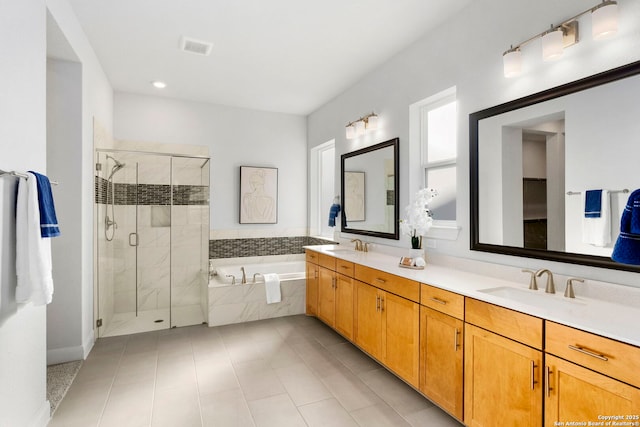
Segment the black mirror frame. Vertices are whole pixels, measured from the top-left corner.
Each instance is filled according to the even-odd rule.
[[[400,235],[399,230],[399,188],[399,138],[395,138],[390,140],[341,155],[341,199],[343,202],[343,208],[341,211],[341,231],[347,233],[363,235],[382,238],[399,240]],[[394,231],[389,233],[374,231],[354,229],[349,227],[346,221],[344,205],[345,195],[344,179],[345,165],[345,160],[352,157],[364,154],[387,147],[393,147],[394,159]]]
[[[632,63],[603,72],[569,83],[499,105],[473,113],[469,115],[470,163],[470,250],[540,259],[612,269],[636,272],[640,272],[640,266],[636,266],[617,263],[607,257],[538,249],[531,249],[482,243],[479,240],[479,193],[478,189],[479,171],[478,157],[479,141],[478,129],[480,120],[510,111],[539,103],[625,78],[640,74],[640,60]]]

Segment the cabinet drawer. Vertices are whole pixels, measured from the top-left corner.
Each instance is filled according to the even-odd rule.
[[[464,297],[461,295],[434,287],[426,284],[421,284],[421,298],[420,303],[423,305],[461,320],[464,320]]]
[[[319,256],[319,265],[328,269],[335,271],[336,259],[335,257],[328,255],[320,253]]]
[[[419,282],[414,281],[357,264],[355,264],[355,275],[356,279],[369,284],[373,286],[408,299],[414,302],[419,302],[420,296],[420,286]]]
[[[538,349],[542,349],[542,344],[543,320],[539,318],[487,303],[470,298],[466,298],[465,305],[465,321],[498,334]]]
[[[306,250],[306,261],[312,263],[317,264],[319,263],[318,259],[320,254],[317,252],[309,250]]]
[[[349,277],[353,277],[354,275],[354,263],[340,259],[336,258],[335,265],[335,270],[339,273],[345,275]]]
[[[545,351],[583,366],[640,388],[640,348],[552,322],[546,320],[546,328]]]

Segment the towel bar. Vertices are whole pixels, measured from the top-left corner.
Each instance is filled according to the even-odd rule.
[[[26,174],[14,171],[5,171],[0,169],[0,176],[10,176],[17,177],[28,178],[28,175]],[[53,180],[49,180],[52,185],[59,185],[58,181]]]
[[[610,193],[629,193],[629,189],[625,189],[627,188],[620,190],[612,190],[608,192]],[[571,196],[572,195],[580,195],[581,193],[582,192],[567,191],[566,194]]]

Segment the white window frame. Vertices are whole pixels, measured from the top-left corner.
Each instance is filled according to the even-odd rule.
[[[411,161],[410,184],[410,195],[414,194],[421,188],[426,187],[426,179],[428,170],[455,166],[457,171],[457,152],[455,158],[434,162],[428,162],[427,155],[427,115],[429,111],[457,100],[456,95],[456,87],[455,86],[410,105],[410,155]],[[426,237],[432,239],[457,240],[460,229],[457,222],[458,216],[456,211],[456,220],[434,220],[433,225]],[[456,192],[456,206],[458,206],[457,191]]]

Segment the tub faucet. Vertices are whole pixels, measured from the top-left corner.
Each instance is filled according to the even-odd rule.
[[[545,289],[545,292],[548,293],[555,294],[555,287],[552,273],[550,270],[546,269],[541,269],[536,272],[536,277],[540,277],[542,274],[547,273],[547,281]]]
[[[261,273],[254,273],[253,276],[253,283],[256,283],[256,276],[261,275]]]
[[[231,284],[234,285],[235,285],[236,279],[237,278],[233,275],[227,275],[225,276],[229,278],[230,277],[232,281]]]
[[[245,269],[246,268],[242,267],[241,268],[242,275],[241,284],[246,284],[247,282]]]

